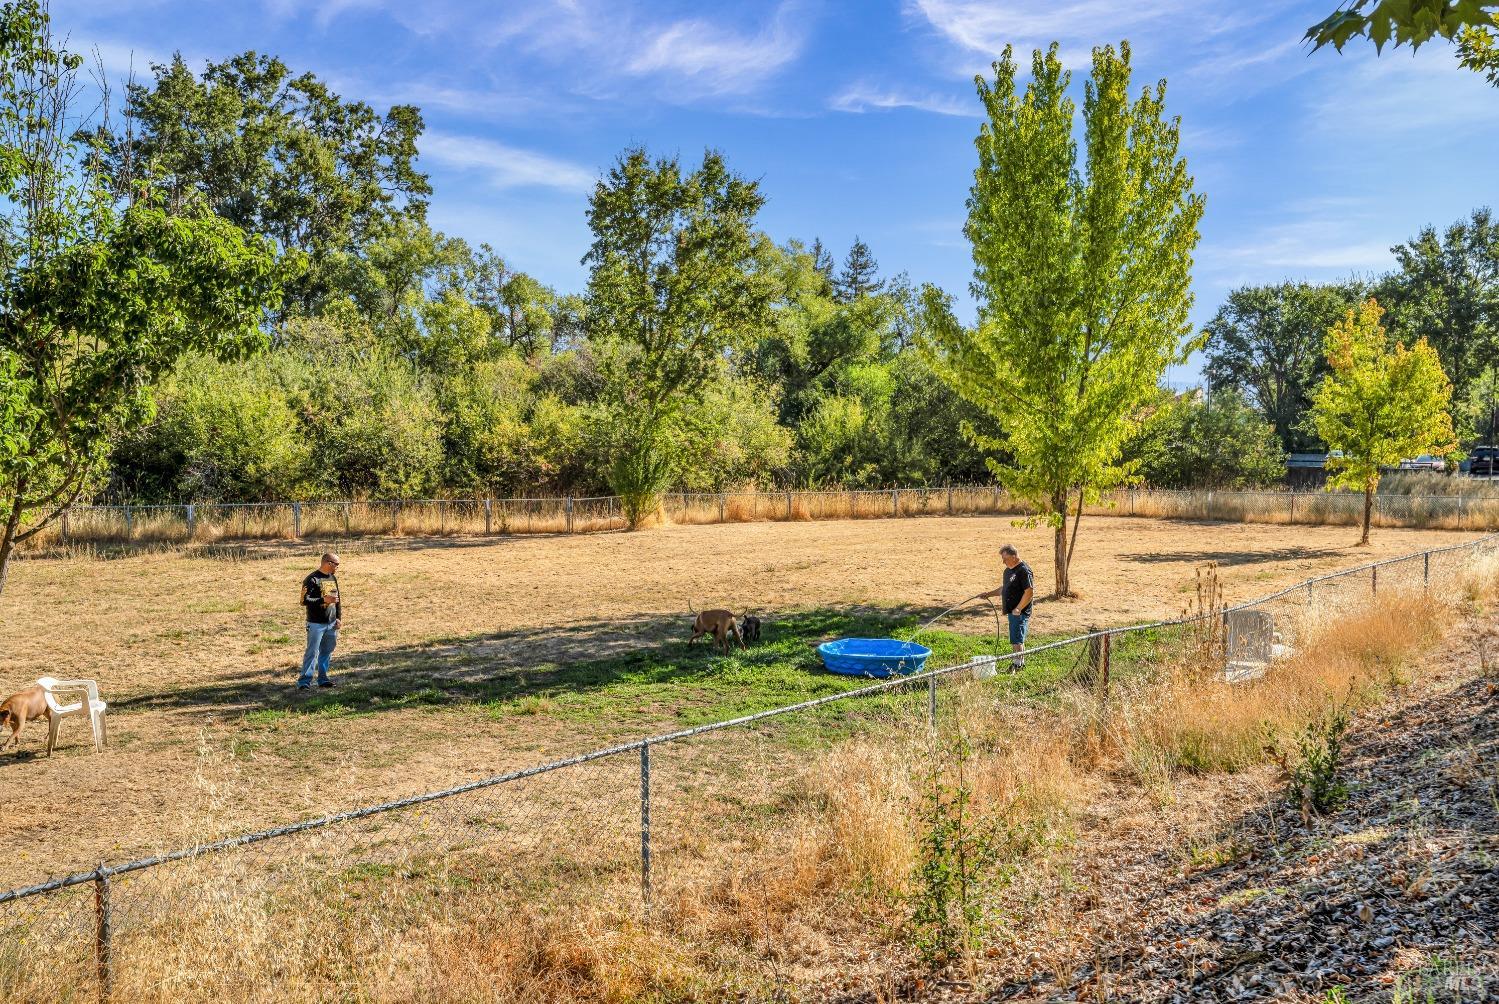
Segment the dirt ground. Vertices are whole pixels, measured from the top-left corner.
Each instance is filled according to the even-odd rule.
[[[9,694],[42,675],[97,678],[110,707],[111,746],[95,757],[86,743],[86,726],[69,719],[57,755],[39,758],[45,730],[34,725],[22,741],[26,752],[0,754],[0,778],[11,793],[0,819],[0,887],[161,848],[213,831],[245,829],[425,790],[584,750],[615,737],[610,725],[558,721],[545,715],[493,717],[473,708],[398,708],[367,714],[295,714],[294,670],[302,648],[299,579],[314,567],[319,546],[302,542],[206,555],[163,552],[116,558],[29,559],[16,564],[0,604],[0,691]],[[756,609],[773,621],[777,612],[833,607],[894,607],[933,613],[998,581],[997,546],[1013,540],[1035,568],[1041,593],[1052,588],[1048,530],[1015,529],[1008,516],[711,525],[580,536],[363,540],[341,546],[346,620],[334,672],[347,686],[394,663],[478,676],[493,669],[599,658],[685,635],[687,604]],[[1190,596],[1197,565],[1216,560],[1229,600],[1244,600],[1332,569],[1473,538],[1453,531],[1376,530],[1372,548],[1355,548],[1352,529],[1101,518],[1084,522],[1072,576],[1084,599],[1040,605],[1031,629],[1048,635],[1178,614]]]

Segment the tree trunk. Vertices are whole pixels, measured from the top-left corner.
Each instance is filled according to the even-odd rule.
[[[1070,588],[1070,563],[1075,552],[1076,543],[1084,508],[1084,489],[1080,486],[1078,498],[1077,510],[1073,518],[1073,525],[1065,557],[1065,564],[1067,569],[1068,589],[1064,595],[1069,596],[1075,595]]]
[[[25,488],[24,483],[19,486],[3,531],[0,535],[0,595],[3,593],[8,574],[9,563],[14,547],[14,541],[22,509],[21,496]]]
[[[1053,498],[1053,503],[1060,516],[1055,532],[1054,547],[1054,565],[1055,587],[1054,595],[1059,598],[1070,594],[1070,585],[1068,575],[1067,496],[1064,490]]]
[[[1362,529],[1362,534],[1359,546],[1369,546],[1371,520],[1374,497],[1374,485],[1366,484]]]

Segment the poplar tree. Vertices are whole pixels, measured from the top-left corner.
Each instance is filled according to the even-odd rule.
[[[1437,352],[1422,337],[1409,349],[1399,343],[1388,350],[1385,330],[1379,322],[1383,312],[1373,297],[1349,312],[1329,330],[1323,348],[1331,371],[1314,396],[1310,418],[1317,434],[1329,447],[1327,487],[1363,491],[1365,497],[1360,545],[1368,545],[1374,497],[1383,469],[1397,465],[1401,459],[1422,454],[1449,455],[1457,449],[1450,410],[1452,389]]]
[[[966,423],[962,432],[984,451],[1009,455],[1008,463],[990,457],[987,464],[1009,491],[1029,501],[1053,530],[1056,595],[1073,595],[1069,571],[1084,506],[1130,478],[1134,464],[1121,459],[1124,446],[1141,425],[1164,371],[1196,347],[1188,324],[1190,268],[1204,202],[1178,152],[1179,120],[1164,117],[1164,80],[1130,100],[1130,46],[1094,48],[1092,76],[1084,91],[1082,162],[1074,134],[1075,106],[1055,44],[1032,55],[1031,80],[1021,92],[1011,48],[994,65],[994,82],[975,81],[987,115],[976,140],[979,161],[971,191],[965,233],[972,245],[977,326],[960,326],[945,295],[930,286],[923,294],[926,333],[921,344],[934,372],[997,425],[1001,435],[991,436]]]

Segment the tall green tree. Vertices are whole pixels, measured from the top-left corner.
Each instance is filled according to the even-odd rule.
[[[1211,392],[1239,391],[1272,425],[1284,451],[1291,452],[1316,448],[1315,440],[1303,426],[1312,393],[1327,369],[1322,351],[1326,330],[1365,294],[1358,283],[1322,284],[1284,282],[1277,285],[1242,287],[1231,292],[1213,318],[1204,326],[1206,363],[1204,369]]]
[[[1328,487],[1364,491],[1365,498],[1360,545],[1368,545],[1374,497],[1383,468],[1393,467],[1403,458],[1422,454],[1449,455],[1457,449],[1450,410],[1452,388],[1435,350],[1421,338],[1409,349],[1399,342],[1390,350],[1380,319],[1383,311],[1372,297],[1356,309],[1352,309],[1329,330],[1324,346],[1330,372],[1316,392],[1310,417],[1317,433],[1330,448]]]
[[[1488,365],[1470,381],[1459,406],[1460,424],[1459,434],[1469,440],[1485,445],[1494,445],[1499,442],[1499,366]]]
[[[868,245],[856,236],[848,252],[834,285],[835,297],[840,303],[852,303],[881,292],[885,284],[878,276],[878,265]]]
[[[77,130],[89,126],[76,115],[81,58],[53,40],[47,9],[35,0],[18,0],[0,6],[0,263],[0,533],[0,591],[14,547],[49,523],[99,477],[111,436],[141,418],[151,407],[145,388],[192,349],[231,354],[260,345],[263,311],[276,303],[277,277],[271,248],[221,218],[191,211],[171,216],[143,196],[122,210],[111,201],[99,175],[96,149],[73,139]]]
[[[398,104],[382,114],[362,102],[345,100],[312,73],[294,74],[282,60],[249,51],[222,62],[208,64],[200,78],[179,54],[168,63],[153,66],[154,81],[130,85],[126,97],[126,126],[103,134],[116,187],[124,192],[136,178],[148,178],[173,213],[200,203],[248,233],[269,237],[281,250],[302,252],[310,266],[286,290],[285,307],[290,312],[315,313],[340,290],[350,256],[360,257],[367,245],[385,234],[395,217],[423,220],[431,185],[414,164],[423,123],[417,107]]]
[[[1204,203],[1178,154],[1179,122],[1164,115],[1164,81],[1130,100],[1129,46],[1095,48],[1083,109],[1084,161],[1079,163],[1069,79],[1053,46],[1033,54],[1030,81],[1021,93],[1010,48],[994,66],[994,82],[976,81],[987,116],[976,141],[979,158],[965,231],[973,247],[977,327],[960,326],[951,311],[951,300],[931,287],[924,293],[927,356],[934,371],[1002,430],[996,438],[969,424],[962,430],[982,449],[1008,452],[1009,462],[990,459],[991,469],[1009,489],[1033,502],[1053,529],[1056,593],[1072,595],[1069,570],[1085,503],[1130,477],[1132,467],[1121,455],[1166,368],[1196,348],[1188,323],[1190,269]]]
[[[1425,227],[1415,238],[1392,248],[1399,268],[1380,285],[1382,301],[1388,308],[1388,326],[1407,344],[1423,337],[1437,351],[1458,394],[1463,396],[1475,375],[1499,355],[1499,227],[1488,208],[1475,209],[1469,219],[1457,221],[1440,233],[1433,227]]]
[[[708,383],[721,373],[724,353],[732,344],[768,323],[773,285],[756,265],[764,243],[753,227],[764,200],[755,183],[732,173],[718,152],[708,151],[699,167],[685,174],[677,158],[651,158],[643,148],[625,152],[595,188],[587,215],[594,239],[584,260],[590,267],[588,321],[599,355],[613,437],[610,482],[622,498],[628,520],[635,526],[656,507],[660,492],[671,482],[681,458],[671,444],[685,410],[700,400]]]

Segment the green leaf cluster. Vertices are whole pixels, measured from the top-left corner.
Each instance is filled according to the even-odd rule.
[[[1352,0],[1307,30],[1304,40],[1311,43],[1314,51],[1330,43],[1339,52],[1354,37],[1368,37],[1380,52],[1392,39],[1396,47],[1407,43],[1414,49],[1435,37],[1452,40],[1469,27],[1488,28],[1493,26],[1492,15],[1499,5],[1487,0]]]

